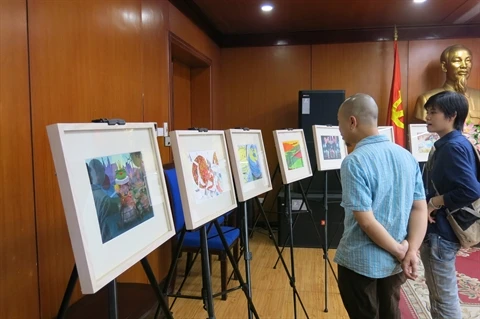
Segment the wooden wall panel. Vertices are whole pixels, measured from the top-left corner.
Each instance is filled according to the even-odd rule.
[[[127,122],[143,121],[142,94],[142,46],[141,3],[135,0],[101,1],[92,0],[64,1],[34,0],[28,4],[30,44],[33,143],[38,245],[41,313],[43,318],[51,318],[56,314],[74,262],[69,238],[45,127],[49,124],[59,122],[88,122],[95,117],[124,118]]]
[[[142,55],[143,59],[142,64],[143,75],[142,79],[143,85],[143,121],[148,122],[157,122],[158,126],[163,128],[163,122],[168,122],[169,113],[168,106],[169,102],[168,49],[168,32],[167,28],[168,20],[168,3],[165,1],[147,0],[141,0],[141,17],[143,49]],[[171,258],[171,243],[168,241],[153,252],[149,254],[148,259],[154,273],[159,281],[163,280],[167,274]],[[140,282],[147,283],[148,281],[141,264],[137,263],[118,278],[120,282]],[[170,149],[164,146],[164,141],[162,137],[158,137],[158,142],[162,160],[163,163],[169,163]]]
[[[169,74],[168,70],[170,58],[168,50],[168,27],[169,19],[168,10],[169,6],[167,1],[147,0],[142,0],[142,18],[143,52],[143,70],[144,104],[144,120],[157,122],[161,128],[164,122],[168,122],[169,113],[170,91]],[[162,162],[169,158],[170,148],[164,146],[163,138],[158,138]]]
[[[418,96],[431,89],[441,87],[445,81],[445,74],[442,72],[440,64],[440,56],[444,49],[453,44],[461,44],[466,46],[472,51],[473,59],[473,64],[469,80],[468,81],[468,86],[473,88],[480,89],[480,38],[474,39],[459,39],[437,40],[410,41],[409,48],[409,61],[408,66],[409,70],[408,87],[409,85],[408,100],[408,104],[412,106],[407,115],[410,122],[421,122],[414,117],[414,107]]]
[[[12,319],[39,318],[38,285],[35,221],[33,186],[29,93],[27,37],[27,12],[25,0],[0,0],[0,137],[0,153],[3,159],[0,164],[0,317]]]
[[[325,90],[344,89],[346,97],[358,93],[365,93],[371,95],[377,102],[379,109],[379,125],[385,125],[387,121],[387,112],[392,80],[394,55],[392,42],[373,42],[367,43],[332,44],[312,46],[312,89],[319,90]],[[402,97],[404,101],[403,107],[407,110],[408,106],[405,102],[408,92],[407,84],[408,72],[408,42],[398,41],[402,78]]]
[[[227,49],[222,49],[221,55],[222,67],[222,91],[225,104],[216,110],[219,129],[226,129],[240,126],[245,127],[262,129],[262,133],[271,172],[278,162],[273,139],[273,130],[289,127],[297,127],[298,123],[297,107],[298,91],[310,88],[310,75],[311,65],[310,46],[284,46],[282,47],[270,47]]]
[[[372,95],[379,106],[379,126],[387,123],[387,110],[393,71],[393,42],[371,42],[363,43],[312,45],[312,55],[311,70],[302,70],[292,69],[292,76],[299,76],[300,72],[311,72],[311,88],[321,90],[345,89],[347,96],[360,92]],[[406,114],[406,124],[417,122],[413,118],[413,109],[418,95],[425,91],[442,85],[445,77],[440,68],[439,59],[440,54],[447,46],[457,43],[463,44],[472,50],[474,57],[474,62],[469,82],[469,86],[480,89],[480,39],[462,39],[411,41],[399,41],[399,49],[402,78],[402,92],[403,104]],[[217,122],[224,128],[231,119],[232,111],[228,109],[232,100],[237,105],[249,103],[260,103],[269,93],[264,93],[264,87],[251,84],[252,80],[251,76],[246,76],[244,71],[256,66],[256,56],[249,57],[253,52],[243,48],[222,49],[222,74],[221,81],[224,85],[225,107],[221,107],[216,110]],[[263,48],[264,52],[269,52],[270,67],[261,78],[265,82],[277,81],[275,69],[282,67],[275,62],[279,60],[275,56],[281,48],[277,47]],[[235,122],[249,122],[250,115],[244,114],[235,114],[234,118]],[[238,94],[239,90],[229,86],[242,87],[245,91],[244,95]],[[283,115],[272,113],[272,120],[277,119],[281,120]],[[238,74],[232,73],[232,66],[237,63]],[[297,99],[295,92],[289,99]],[[261,128],[268,126],[264,124]]]

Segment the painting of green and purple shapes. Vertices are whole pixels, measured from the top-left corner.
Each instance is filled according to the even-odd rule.
[[[239,145],[238,148],[239,160],[243,178],[243,182],[246,183],[252,182],[258,180],[262,178],[262,172],[258,154],[258,149],[257,145],[253,144],[246,144],[244,145]]]
[[[102,242],[105,243],[118,236],[134,228],[154,216],[147,182],[145,176],[145,171],[141,152],[134,152],[107,156],[88,159],[85,161],[91,187],[99,224],[101,234]]]
[[[284,154],[288,168],[289,170],[293,170],[298,169],[304,167],[303,158],[300,146],[300,142],[297,140],[292,140],[290,141],[285,141],[283,142]]]

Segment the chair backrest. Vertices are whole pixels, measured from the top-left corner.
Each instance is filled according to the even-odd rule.
[[[175,228],[177,233],[183,228],[185,223],[183,210],[178,181],[176,173],[176,169],[174,167],[172,168],[164,169],[167,184],[171,199],[171,203],[175,221]]]

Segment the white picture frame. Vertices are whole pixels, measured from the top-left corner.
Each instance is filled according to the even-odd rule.
[[[284,130],[277,130],[273,131],[275,143],[283,184],[289,184],[306,178],[312,176],[312,171],[307,148],[303,129],[286,129]]]
[[[317,170],[319,171],[336,170],[341,168],[342,161],[347,155],[347,148],[341,134],[338,126],[313,125],[313,132],[317,164]]]
[[[395,143],[395,138],[393,128],[393,126],[379,126],[378,129],[380,135],[384,135],[384,136],[388,137],[391,142]]]
[[[429,153],[434,144],[439,138],[438,134],[428,132],[427,128],[427,124],[409,124],[409,136],[410,150],[415,159],[419,162],[427,162]]]
[[[237,207],[234,185],[224,131],[215,130],[202,132],[191,130],[178,130],[170,132],[172,150],[179,186],[186,226],[187,230],[193,230],[213,220]]]
[[[109,125],[105,123],[86,123],[64,124],[60,123],[47,126],[47,130],[67,224],[82,292],[84,294],[91,294],[96,292],[150,253],[173,236],[175,231],[154,124],[150,123],[128,123],[124,125]]]
[[[244,202],[259,195],[267,192],[271,190],[272,186],[267,159],[264,146],[262,134],[261,130],[256,130],[230,129],[225,131],[228,148],[236,189],[237,197],[240,202]]]

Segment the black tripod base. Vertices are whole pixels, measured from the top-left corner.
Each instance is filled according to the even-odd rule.
[[[159,314],[163,309],[164,318],[173,319],[168,307],[168,302],[164,299],[154,275],[146,257],[140,261],[150,282],[150,286],[143,284],[118,284],[115,279],[94,294],[86,295],[73,305],[69,307],[70,301],[75,287],[78,280],[78,271],[75,263],[57,315],[57,319],[71,318],[88,318],[92,317],[96,318],[100,317],[112,319],[130,318],[134,317],[143,318],[146,310],[142,309],[141,305],[149,301],[149,297],[142,294],[141,288],[149,289],[147,295],[151,296],[153,291],[154,302],[147,303],[156,309],[154,318],[157,319]],[[129,288],[126,294],[124,287]],[[143,313],[136,313],[139,309]],[[136,300],[141,295],[142,299]]]
[[[294,318],[297,319],[297,299],[300,304],[307,319],[309,318],[308,314],[300,296],[298,293],[295,282],[294,256],[293,255],[293,237],[291,237],[290,246],[291,251],[290,270],[289,269],[284,258],[283,257],[274,234],[262,205],[256,197],[256,203],[260,210],[261,214],[268,229],[270,239],[272,240],[278,255],[279,260],[283,266],[284,269],[289,280],[290,285],[292,289],[292,293],[294,309]],[[288,217],[290,229],[291,230],[293,226],[292,216],[291,215],[292,211],[290,203],[291,203],[290,190],[290,185],[285,185],[286,195],[286,213]]]
[[[127,283],[117,283],[118,319],[153,317],[157,308],[158,300],[149,284]],[[108,285],[93,295],[86,295],[70,306],[64,318],[69,319],[102,318],[109,318]],[[162,315],[160,318],[164,318]]]

